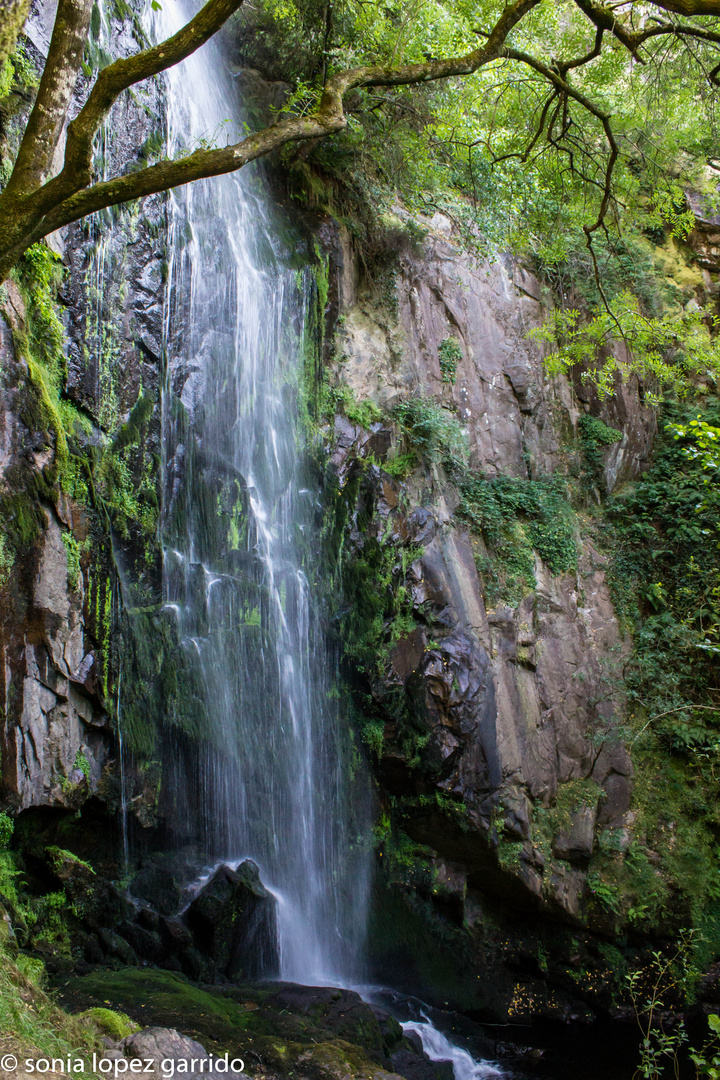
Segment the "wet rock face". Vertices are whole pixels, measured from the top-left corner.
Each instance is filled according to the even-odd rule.
[[[624,828],[632,787],[632,766],[626,750],[612,734],[622,711],[618,672],[625,649],[606,582],[606,561],[589,538],[578,537],[577,570],[555,576],[536,554],[533,587],[519,598],[490,600],[485,578],[477,569],[485,550],[455,515],[459,492],[436,466],[399,481],[382,470],[388,446],[395,436],[389,423],[365,430],[337,416],[330,465],[341,491],[350,492],[346,558],[362,558],[369,539],[403,552],[415,547],[408,570],[393,580],[410,594],[414,630],[396,635],[383,675],[370,677],[373,708],[385,727],[377,771],[386,793],[405,800],[402,828],[415,840],[432,848],[439,862],[461,868],[463,887],[446,907],[462,923],[468,887],[576,925],[587,922],[587,868],[602,828]],[[334,379],[350,386],[359,401],[369,398],[388,408],[413,393],[431,399],[454,412],[467,432],[473,472],[529,480],[565,472],[579,417],[596,402],[581,401],[570,382],[545,376],[541,355],[526,335],[543,317],[539,282],[509,259],[485,267],[453,247],[446,222],[437,218],[422,246],[400,252],[396,280],[397,316],[393,316],[352,268],[352,250],[341,232],[334,237],[335,293],[340,319]],[[655,423],[631,384],[604,415],[623,432],[623,439],[605,452],[605,487],[637,474],[647,457]],[[441,345],[454,340],[454,381],[442,378]],[[553,835],[542,833],[546,810],[553,820]]]
[[[102,789],[113,765],[110,706],[103,696],[113,689],[108,673],[109,633],[115,556],[131,579],[139,576],[146,598],[157,584],[149,567],[153,560],[135,535],[116,535],[112,554],[107,513],[98,515],[89,498],[69,498],[50,474],[58,450],[55,430],[40,406],[25,363],[12,341],[26,329],[26,311],[17,287],[9,282],[0,322],[0,493],[3,526],[16,536],[13,572],[0,585],[2,617],[0,687],[6,718],[0,737],[3,801],[16,810],[42,805],[75,808]],[[66,381],[62,391],[94,424],[91,444],[113,438],[135,404],[141,387],[155,402],[145,437],[143,469],[157,470],[159,443],[159,387],[165,264],[165,199],[155,195],[138,206],[105,212],[51,236],[47,244],[63,258],[67,271],[59,293],[59,311],[66,325]],[[108,121],[103,151],[108,172],[124,172],[162,120],[162,85],[154,79],[117,103]],[[48,45],[49,5],[38,4],[28,24],[29,36],[42,56]],[[126,54],[138,50],[131,17],[115,24],[114,50]],[[83,77],[78,82],[78,107],[89,86]]]
[[[97,789],[108,754],[108,719],[96,692],[96,642],[86,629],[87,605],[82,573],[72,574],[68,561],[68,539],[79,545],[88,540],[90,523],[83,507],[64,495],[55,500],[42,474],[53,458],[52,438],[46,433],[33,430],[37,415],[27,383],[27,368],[13,346],[12,330],[23,330],[25,311],[19,293],[11,286],[0,324],[0,439],[3,449],[0,459],[0,496],[5,534],[26,537],[24,549],[16,538],[12,564],[0,583],[1,639],[4,661],[0,669],[0,687],[6,718],[0,736],[3,796],[16,810],[38,805],[77,807]]]
[[[429,234],[421,245],[399,247],[394,272],[394,298],[398,314],[389,313],[373,292],[363,287],[349,235],[342,230],[327,235],[335,269],[335,299],[342,320],[337,335],[337,354],[341,361],[340,380],[351,388],[359,400],[370,398],[386,407],[417,391],[455,410],[469,437],[471,464],[489,476],[535,477],[552,474],[563,462],[566,438],[588,408],[623,431],[623,440],[605,453],[605,485],[609,491],[621,480],[633,477],[647,460],[654,431],[653,411],[642,404],[634,381],[604,405],[578,377],[572,386],[565,379],[550,379],[543,370],[540,349],[526,334],[543,320],[543,291],[537,279],[508,255],[489,265],[474,258],[453,244],[451,222],[438,213],[428,222]],[[453,341],[457,358],[450,382],[440,365],[442,342]]]

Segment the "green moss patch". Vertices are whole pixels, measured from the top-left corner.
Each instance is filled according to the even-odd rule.
[[[117,1012],[105,1007],[94,1007],[79,1015],[79,1019],[87,1019],[93,1021],[102,1033],[115,1041],[121,1040],[139,1029],[139,1025],[130,1019],[126,1014]]]
[[[485,551],[476,551],[476,561],[485,585],[486,594],[491,601],[515,602],[535,587],[534,558],[536,552],[553,575],[576,570],[577,550],[575,536],[575,520],[564,481],[559,477],[531,481],[505,477],[489,478],[473,474],[460,482],[461,501],[457,513],[484,542]]]

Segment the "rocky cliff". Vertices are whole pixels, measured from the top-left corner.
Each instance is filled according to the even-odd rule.
[[[634,379],[603,401],[577,370],[572,382],[548,376],[531,331],[547,316],[550,294],[525,267],[508,257],[482,262],[457,245],[452,224],[441,216],[413,222],[400,212],[386,221],[384,271],[364,274],[341,227],[326,237],[334,273],[336,326],[329,367],[329,390],[343,410],[333,421],[326,491],[346,607],[335,612],[360,728],[375,765],[383,811],[377,833],[380,879],[371,948],[379,977],[391,980],[406,971],[406,984],[497,1016],[571,1015],[579,997],[596,1009],[623,993],[605,942],[629,926],[639,948],[646,933],[691,924],[687,872],[671,865],[677,816],[689,812],[647,786],[671,775],[656,757],[642,757],[641,790],[634,792],[634,763],[625,744],[644,705],[636,683],[628,707],[625,677],[658,659],[636,653],[627,614],[627,549],[617,542],[649,491],[663,499],[656,472],[631,509],[625,494],[648,467],[658,422]],[[707,286],[689,249],[684,250],[684,304],[705,302]],[[643,621],[657,609],[645,601],[645,612],[633,626],[646,643],[660,626]],[[648,545],[658,547],[655,531],[644,526]],[[636,569],[632,588],[650,587]],[[697,860],[699,837],[687,838]],[[668,544],[673,530],[656,525]],[[688,559],[687,549],[677,546],[675,558]]]

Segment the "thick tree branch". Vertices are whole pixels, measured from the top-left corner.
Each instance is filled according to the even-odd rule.
[[[554,89],[542,110],[538,129],[525,154],[525,161],[547,125],[548,142],[569,154],[571,170],[577,171],[571,147],[564,147],[572,122],[567,104],[573,99],[601,124],[608,149],[607,159],[595,162],[600,178],[583,177],[600,188],[602,195],[595,223],[583,227],[592,253],[592,235],[604,225],[612,198],[612,177],[619,153],[609,116],[568,81],[568,73],[591,62],[601,54],[604,33],[611,33],[639,61],[638,46],[659,35],[692,36],[719,44],[720,33],[691,25],[660,24],[635,32],[608,7],[593,0],[574,0],[596,28],[593,49],[574,59],[546,63],[507,45],[508,35],[541,0],[516,0],[507,4],[490,32],[483,32],[483,46],[460,56],[405,65],[370,65],[339,72],[326,82],[315,114],[284,119],[234,145],[214,150],[199,150],[177,161],[164,161],[144,169],[91,185],[92,140],[121,91],[180,62],[208,40],[240,5],[243,0],[209,0],[197,16],[171,38],[157,46],[112,64],[101,72],[82,111],[69,126],[64,165],[60,174],[42,185],[60,131],[69,96],[67,85],[53,89],[52,74],[70,56],[76,72],[81,57],[78,47],[91,0],[62,0],[51,51],[37,103],[34,135],[27,133],[14,175],[0,199],[0,282],[22,252],[39,238],[89,213],[209,176],[231,172],[289,142],[319,139],[345,128],[344,97],[351,90],[366,87],[397,87],[468,75],[501,58],[522,63],[541,75]],[[677,0],[685,14],[713,14],[720,11],[720,0]],[[675,0],[649,0],[654,6],[674,10]],[[48,100],[53,114],[46,116]],[[550,115],[553,101],[558,108]]]
[[[594,24],[598,30],[606,31],[614,35],[641,64],[643,59],[636,54],[639,43],[637,33],[628,31],[624,24],[620,21],[612,10],[591,0],[575,0],[576,4],[580,9]]]
[[[638,35],[639,44],[643,44],[648,40],[661,36],[674,35],[672,36],[691,38],[716,44],[720,44],[720,32],[705,29],[689,25],[661,23],[659,19],[655,21],[659,24],[643,31]]]
[[[709,15],[714,16],[720,16],[720,0],[650,0],[653,6],[688,17]]]
[[[120,94],[131,86],[170,68],[185,59],[212,37],[240,6],[243,0],[208,0],[200,12],[175,35],[156,46],[132,56],[118,60],[100,71],[86,103],[78,115],[68,126],[64,165],[60,174],[33,195],[28,204],[28,209],[41,213],[61,200],[75,193],[91,181],[92,150],[94,137]]]
[[[342,130],[346,125],[345,116],[340,113],[336,115],[317,115],[305,118],[294,118],[272,125],[236,144],[223,148],[208,150],[198,150],[179,160],[165,160],[136,172],[99,183],[78,192],[55,207],[36,227],[36,239],[80,218],[104,208],[140,198],[203,178],[236,171],[257,158],[264,156],[288,142],[319,138]]]
[[[12,174],[3,197],[12,198],[33,190],[41,183],[50,171],[54,154],[60,138],[82,59],[92,8],[92,0],[59,0],[57,12],[48,54],[35,103],[28,122]]]

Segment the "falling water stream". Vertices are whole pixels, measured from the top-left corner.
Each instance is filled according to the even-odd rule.
[[[358,973],[363,943],[367,889],[366,857],[357,842],[363,812],[349,807],[346,735],[333,698],[333,674],[316,606],[315,492],[303,487],[298,405],[308,306],[313,300],[313,278],[306,268],[289,266],[292,244],[278,240],[282,230],[259,170],[247,170],[180,188],[171,198],[171,229],[166,320],[167,382],[164,398],[164,592],[166,607],[176,617],[186,659],[198,673],[201,757],[189,767],[178,752],[176,767],[177,814],[195,834],[209,864],[252,858],[278,900],[281,976],[306,983],[351,980]],[[214,41],[167,74],[168,146],[170,155],[239,137],[243,126],[234,88]],[[164,0],[153,29],[157,39],[177,31],[188,15],[175,0]]]
[[[315,586],[319,578],[316,492],[303,484],[303,452],[299,410],[310,306],[316,299],[309,258],[290,259],[299,238],[279,239],[287,231],[258,168],[192,184],[172,194],[164,339],[167,377],[163,395],[164,597],[166,612],[176,620],[186,663],[196,673],[198,730],[189,756],[179,740],[166,781],[176,793],[176,824],[181,834],[193,835],[206,867],[195,883],[206,881],[216,865],[252,858],[277,899],[281,977],[296,982],[353,986],[361,982],[369,885],[369,813],[358,782],[351,793],[352,750],[334,692],[337,678],[324,637]],[[169,156],[239,137],[244,122],[233,85],[215,41],[166,74]],[[425,1018],[415,1029],[431,1059],[452,1059],[456,1080],[502,1075],[453,1045]],[[156,41],[177,31],[189,15],[176,0],[166,0],[151,20]]]

